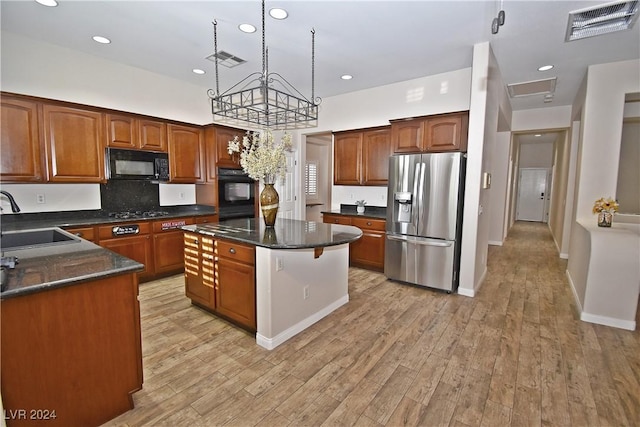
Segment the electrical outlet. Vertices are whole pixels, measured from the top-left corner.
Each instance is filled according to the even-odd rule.
[[[280,257],[276,257],[276,271],[280,271],[284,269],[284,262],[282,258]]]
[[[179,194],[179,198],[180,200],[184,200],[185,198],[185,194],[184,192],[180,192]]]
[[[310,291],[309,286],[305,286],[303,289],[303,297],[305,300],[309,298],[310,294]]]
[[[36,194],[36,203],[39,204],[45,204],[46,202],[45,194]]]

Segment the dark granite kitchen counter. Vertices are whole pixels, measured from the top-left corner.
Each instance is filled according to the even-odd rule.
[[[237,219],[222,221],[216,224],[205,224],[182,226],[183,230],[231,240],[272,249],[292,249],[313,248],[339,245],[352,242],[362,237],[362,231],[357,227],[308,221],[294,220],[278,218],[273,228],[266,227],[262,219]]]
[[[339,215],[360,217],[386,220],[387,217],[386,212],[386,207],[370,206],[365,206],[365,213],[357,213],[357,209],[356,205],[341,204],[340,209],[338,210],[322,211],[321,213],[325,214],[330,214]]]
[[[216,208],[205,205],[186,205],[182,206],[159,206],[154,210],[167,212],[169,214],[165,216],[148,217],[125,219],[109,217],[109,211],[101,210],[70,211],[15,214],[2,215],[1,222],[2,231],[7,231],[31,229],[51,227],[66,227],[89,226],[100,224],[149,221],[175,218],[213,215],[217,213]]]
[[[0,295],[2,299],[11,298],[61,287],[79,284],[89,281],[101,279],[125,273],[132,273],[143,269],[144,265],[96,245],[83,239],[77,239],[72,242],[66,242],[49,246],[33,247],[4,251],[2,257],[18,257],[18,262],[13,269],[6,269],[7,275],[6,283]]]

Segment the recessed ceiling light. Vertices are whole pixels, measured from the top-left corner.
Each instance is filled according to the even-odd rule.
[[[195,68],[195,69],[192,70],[193,73],[201,75],[206,73],[205,72],[204,70]]]
[[[256,27],[250,24],[243,23],[245,24],[240,24],[238,27],[240,30],[241,31],[245,33],[253,33],[256,31]]]
[[[50,7],[54,7],[58,5],[57,1],[55,0],[36,0],[36,2],[44,6]]]
[[[103,44],[107,44],[111,43],[111,40],[105,37],[101,36],[93,36],[92,39],[97,42]]]
[[[270,16],[275,19],[282,20],[287,18],[289,13],[285,10],[280,8],[271,8],[269,12]]]
[[[538,71],[546,71],[551,69],[555,67],[552,65],[545,65],[540,67],[539,66]]]
[[[354,77],[352,75],[346,74],[341,76],[341,79],[346,80],[350,80]]]

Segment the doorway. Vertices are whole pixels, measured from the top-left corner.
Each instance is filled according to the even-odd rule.
[[[545,168],[521,168],[519,174],[518,200],[517,207],[516,219],[524,221],[547,222],[548,214],[547,210],[548,204],[548,181],[549,170]]]

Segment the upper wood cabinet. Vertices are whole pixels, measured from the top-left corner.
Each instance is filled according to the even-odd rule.
[[[52,182],[100,182],[104,180],[104,152],[103,115],[99,112],[50,104],[43,104],[43,125],[44,139],[47,157],[48,179]]]
[[[362,132],[354,131],[352,132],[339,132],[334,135],[334,184],[339,185],[361,185],[362,155]]]
[[[107,146],[112,147],[130,149],[138,149],[165,152],[167,151],[167,137],[166,124],[159,121],[137,118],[131,115],[109,114],[105,114],[107,142]]]
[[[385,127],[365,130],[338,132],[334,134],[334,185],[359,185],[386,186],[388,182],[388,160],[391,153],[390,134],[390,127]]]
[[[246,132],[245,130],[225,127],[215,126],[215,136],[217,156],[215,164],[219,167],[228,168],[234,168],[238,169],[241,168],[240,161],[240,155],[238,154],[230,155],[228,151],[228,142],[232,140],[237,136],[241,142]]]
[[[203,147],[204,133],[201,127],[170,124],[167,126],[168,132],[168,141],[170,172],[170,180],[174,183],[203,183],[205,174],[203,163]]]
[[[391,129],[394,153],[434,152],[460,151],[465,152],[467,148],[468,126],[468,112],[459,112],[391,122]]]
[[[40,143],[41,139],[38,112],[38,104],[34,102],[12,98],[7,96],[2,96],[0,115],[1,119],[0,158],[0,180],[7,182],[40,182],[44,180],[43,161],[43,151]]]

